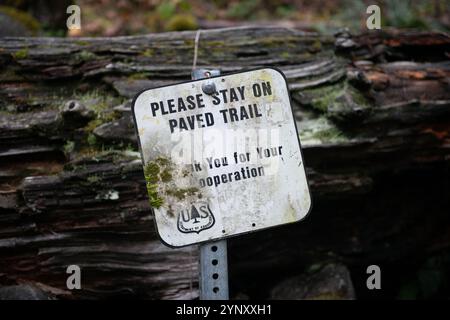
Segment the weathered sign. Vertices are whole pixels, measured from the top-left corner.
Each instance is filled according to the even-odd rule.
[[[280,71],[270,68],[256,70],[215,77],[146,90],[137,95],[133,104],[133,112],[136,129],[138,134],[149,198],[153,209],[158,232],[163,242],[170,246],[183,246],[222,238],[298,221],[306,216],[311,206],[311,201],[295,122],[292,112],[286,80]]]

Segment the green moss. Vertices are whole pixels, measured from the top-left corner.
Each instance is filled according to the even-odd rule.
[[[311,136],[315,139],[316,139],[326,142],[336,140],[342,138],[343,134],[342,131],[341,131],[335,127],[333,127],[328,129],[316,132]]]
[[[110,122],[118,119],[121,117],[121,113],[117,111],[113,110],[109,110],[108,107],[101,113],[100,118],[103,122],[103,123],[107,122]]]
[[[262,46],[266,47],[279,47],[280,45],[284,46],[287,44],[294,44],[298,42],[298,38],[289,36],[283,37],[282,38],[278,37],[274,37],[268,36],[270,37],[264,37],[266,38],[260,40],[259,42]]]
[[[150,205],[155,208],[160,208],[163,203],[164,203],[164,199],[159,196],[158,193],[158,186],[159,185],[148,182],[147,183],[147,190],[149,198]]]
[[[87,143],[91,146],[95,146],[97,143],[97,139],[95,135],[91,133],[90,133],[87,138]]]
[[[102,94],[98,91],[94,91],[86,94],[80,95],[75,95],[74,99],[78,100],[88,108],[93,111],[95,115],[95,119],[91,120],[84,128],[85,132],[90,133],[97,127],[104,123],[109,122],[116,120],[121,116],[120,112],[114,111],[111,107],[120,103],[120,101],[116,98],[112,97]]]
[[[141,53],[143,55],[141,56],[150,57],[154,56],[155,53],[153,49],[147,49]]]
[[[329,107],[333,104],[338,95],[331,95],[327,96],[327,95],[314,100],[313,102],[313,106],[317,109],[324,113],[328,112]]]
[[[158,164],[159,164],[163,166],[167,166],[171,163],[170,162],[167,158],[159,157],[155,160]]]
[[[84,41],[78,40],[80,41],[75,41],[75,45],[76,44],[80,46],[86,46],[90,44],[89,42],[85,41]]]
[[[150,203],[153,207],[158,208],[163,204],[165,200],[161,195],[162,194],[176,198],[180,200],[184,199],[188,196],[196,195],[199,191],[199,189],[194,187],[182,188],[176,188],[169,184],[173,179],[173,168],[169,159],[162,157],[158,157],[144,166],[144,175],[147,182],[147,187]]]
[[[151,198],[153,197],[149,198],[151,199],[150,201],[150,205],[155,208],[160,208],[161,206],[164,202],[164,200],[162,198],[156,197]]]
[[[311,97],[311,104],[313,108],[323,113],[327,113],[329,109],[335,102],[338,97],[342,96],[345,92],[346,85],[342,83],[339,83],[334,85],[328,86],[319,87],[311,89],[304,90],[302,93]]]
[[[28,49],[26,48],[22,48],[24,49],[21,49],[13,53],[12,55],[14,58],[14,59],[18,60],[27,58],[28,54]]]
[[[125,148],[125,152],[130,153],[139,153],[139,151],[136,145],[134,145],[130,143],[128,143]]]
[[[76,60],[86,62],[84,61],[88,61],[95,60],[97,57],[97,55],[89,51],[83,50],[76,54]]]
[[[122,99],[117,99],[119,98],[109,96],[98,91],[93,91],[82,94],[72,94],[72,99],[77,100],[87,108],[93,111],[95,118],[91,120],[84,126],[82,139],[77,142],[76,154],[73,156],[76,158],[84,157],[83,158],[95,157],[99,154],[113,150],[111,145],[100,139],[93,133],[95,129],[105,123],[117,120],[121,115],[121,113],[112,109],[112,106],[116,105],[122,102],[123,103]],[[114,143],[114,147],[121,149],[128,146],[118,146]]]
[[[336,84],[310,89],[304,90],[303,94],[311,97],[311,104],[313,108],[323,113],[328,113],[332,110],[335,113],[339,113],[340,111],[344,111],[350,107],[351,107],[352,102],[362,108],[367,108],[371,105],[367,98],[359,91],[345,81],[346,82],[340,82]]]
[[[88,176],[86,180],[87,180],[88,183],[93,184],[99,183],[101,181],[101,177],[97,175],[90,175],[92,176]]]
[[[192,187],[188,188],[183,188],[171,189],[167,190],[167,194],[175,197],[181,200],[185,199],[186,196],[190,196],[193,195],[199,191],[199,189],[195,187]]]
[[[300,138],[303,144],[331,143],[344,142],[348,141],[349,139],[348,135],[344,132],[339,129],[336,125],[325,116],[320,116],[320,117],[304,121],[299,132]]]
[[[166,182],[168,182],[172,180],[172,177],[171,170],[170,170],[166,168],[166,169],[163,170],[160,175],[161,179],[161,181]]]
[[[318,110],[322,112],[326,113],[330,107],[336,100],[338,97],[342,95],[342,92],[338,91],[331,91],[325,92],[328,90],[325,90],[324,94],[319,96],[313,100],[313,107]]]
[[[70,140],[69,139],[63,147],[64,152],[67,156],[68,155],[74,151],[75,147],[75,142]]]
[[[147,189],[150,205],[155,208],[159,208],[164,202],[164,200],[158,193],[158,183],[160,179],[159,176],[160,171],[160,167],[157,163],[153,162],[148,162],[144,168],[144,176],[147,182]]]
[[[103,121],[99,119],[94,119],[90,121],[89,121],[87,125],[84,128],[85,132],[91,133],[94,129],[103,123]]]
[[[148,73],[142,72],[144,73],[135,73],[128,76],[128,80],[144,80],[149,78],[150,74]]]
[[[306,272],[310,274],[318,271],[323,267],[323,264],[321,263],[316,263],[311,265],[307,268]]]
[[[78,100],[89,108],[93,110],[97,114],[102,111],[108,108],[108,101],[109,97],[106,95],[97,90],[93,90],[93,91],[87,93],[81,94],[75,94],[74,97],[75,100]]]
[[[322,45],[320,41],[318,40],[317,40],[313,42],[311,46],[309,51],[312,52],[317,52],[322,50]]]
[[[145,178],[148,183],[155,183],[159,181],[159,178],[160,168],[158,164],[154,162],[149,162],[144,168],[144,174]]]
[[[289,52],[285,51],[280,54],[280,55],[283,59],[287,59],[291,57],[291,54]]]
[[[350,86],[349,85],[348,91],[351,96],[353,101],[360,106],[368,106],[369,104],[369,103],[366,97],[359,91]]]

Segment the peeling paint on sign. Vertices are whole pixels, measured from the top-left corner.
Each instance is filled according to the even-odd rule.
[[[297,131],[291,108],[287,83],[282,73],[275,69],[267,68],[182,83],[143,91],[134,100],[133,113],[143,161],[149,199],[154,211],[157,229],[162,241],[168,245],[176,247],[214,240],[298,221],[305,217],[310,210],[311,202]],[[202,91],[203,84],[213,84],[217,90],[211,94]]]

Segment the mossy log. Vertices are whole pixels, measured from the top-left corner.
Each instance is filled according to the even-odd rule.
[[[376,32],[353,36],[345,32],[327,36],[281,28],[231,28],[203,31],[200,36],[198,63],[201,67],[219,68],[224,73],[265,66],[278,66],[288,78],[313,197],[313,211],[305,222],[229,240],[231,292],[235,296],[242,292],[251,297],[268,297],[272,286],[289,274],[296,274],[310,264],[332,259],[342,261],[353,269],[371,262],[385,263],[421,257],[450,248],[449,186],[450,132],[450,38],[447,34],[390,31]],[[141,36],[108,38],[1,38],[0,46],[0,285],[29,282],[61,298],[99,298],[125,296],[160,299],[197,298],[197,248],[169,249],[160,243],[155,233],[130,112],[130,98],[142,89],[190,79],[194,49],[195,32],[177,32]],[[66,267],[73,263],[82,268],[82,290],[69,291],[66,287]]]

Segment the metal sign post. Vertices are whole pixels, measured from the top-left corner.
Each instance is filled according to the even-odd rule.
[[[200,297],[201,300],[229,300],[228,279],[227,243],[227,240],[221,240],[200,245],[199,281]],[[194,80],[206,78],[213,76],[220,75],[220,70],[215,70],[195,69],[192,73],[192,79]],[[202,88],[207,95],[215,92],[215,88],[213,84],[206,83]]]
[[[218,241],[200,245],[200,267],[199,278],[200,300],[229,300],[228,279],[227,243],[227,239]]]

